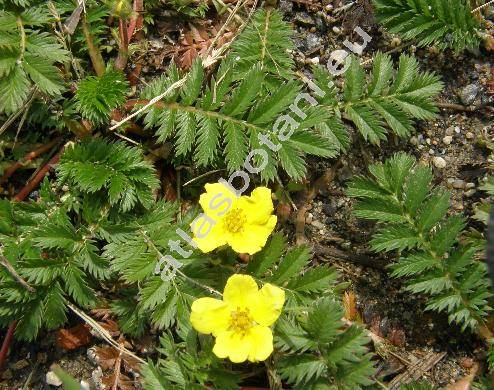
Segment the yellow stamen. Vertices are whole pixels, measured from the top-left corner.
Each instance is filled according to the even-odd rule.
[[[237,233],[242,231],[245,223],[247,219],[243,211],[238,208],[234,208],[227,213],[224,219],[225,226],[228,231],[232,233]]]
[[[244,334],[253,326],[254,326],[254,322],[249,313],[249,309],[241,310],[237,309],[237,310],[231,312],[230,324],[229,328],[237,333]]]

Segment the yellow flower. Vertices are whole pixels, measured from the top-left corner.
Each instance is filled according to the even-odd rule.
[[[235,363],[240,363],[246,361],[256,362],[266,360],[273,351],[273,336],[270,327],[278,318],[285,300],[285,294],[283,290],[271,284],[266,284],[259,290],[256,282],[250,275],[233,274],[228,280],[225,287],[222,301],[217,299],[209,298],[201,298],[193,302],[190,319],[193,326],[199,333],[212,334],[217,338],[213,350],[214,354],[220,358],[228,358]]]
[[[271,189],[264,187],[259,187],[253,190],[250,196],[243,196],[239,197],[230,189],[221,183],[205,184],[206,192],[201,195],[199,201],[204,213],[191,224],[194,235],[194,241],[203,252],[209,252],[223,245],[227,244],[238,253],[254,254],[262,249],[277,223],[277,217],[273,214],[273,203],[271,197]]]

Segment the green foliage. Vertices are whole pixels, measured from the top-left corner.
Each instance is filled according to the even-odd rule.
[[[481,41],[478,33],[480,29],[480,23],[471,12],[470,2],[466,0],[418,0],[414,1],[402,0],[373,0],[377,18],[390,32],[400,34],[404,39],[417,41],[418,46],[428,46],[433,44],[442,49],[450,48],[458,53],[464,50],[477,50]]]
[[[370,378],[374,372],[373,364],[365,346],[369,341],[360,327],[353,325],[347,328],[342,321],[343,310],[338,303],[329,298],[322,298],[300,313],[306,313],[295,317],[286,316],[278,321],[275,332],[275,343],[277,348],[288,353],[279,360],[278,367],[281,377],[296,388],[316,389],[320,385],[331,385],[339,389],[360,389],[373,383]]]
[[[128,83],[122,73],[112,69],[106,71],[104,75],[100,76],[88,76],[79,83],[75,96],[76,104],[77,109],[81,112],[82,116],[96,124],[100,124],[108,122],[110,111],[122,105],[126,100],[126,95],[128,92]]]
[[[241,81],[234,81],[232,62],[224,60],[209,84],[202,83],[205,79],[201,61],[195,61],[183,87],[170,92],[157,107],[150,110],[143,119],[147,128],[156,126],[158,139],[163,142],[174,136],[175,151],[178,156],[187,156],[192,153],[192,157],[198,166],[211,166],[224,161],[230,172],[238,169],[244,164],[250,150],[260,149],[268,156],[266,167],[260,174],[265,181],[272,180],[277,176],[278,164],[294,179],[300,179],[306,175],[306,164],[303,158],[304,153],[325,157],[335,156],[336,152],[330,139],[316,130],[309,129],[314,126],[308,122],[321,119],[321,114],[310,113],[304,122],[300,123],[297,130],[285,120],[277,127],[282,128],[285,123],[285,133],[291,128],[295,131],[291,138],[284,140],[280,139],[273,127],[279,115],[285,111],[300,91],[301,87],[297,82],[276,80],[277,88],[272,92],[262,88],[265,76],[260,63],[252,67]],[[143,92],[142,97],[150,99],[165,91],[181,77],[173,65],[164,76],[151,83]],[[264,134],[279,150],[274,152],[260,139]],[[263,164],[263,159],[257,156],[252,163],[253,168]]]
[[[462,215],[453,215],[447,216],[450,205],[450,194],[440,189],[431,189],[432,174],[429,168],[416,163],[412,157],[402,153],[398,153],[384,163],[369,166],[372,177],[356,177],[348,187],[348,195],[359,199],[354,211],[357,217],[378,221],[378,228],[370,243],[373,250],[386,252],[398,250],[401,256],[398,262],[391,267],[393,276],[408,278],[406,289],[411,292],[430,295],[427,308],[441,312],[446,311],[449,315],[449,321],[459,323],[463,328],[474,328],[481,323],[490,309],[487,302],[491,295],[484,265],[475,259],[476,247],[458,244],[458,239],[466,225]]]
[[[230,57],[235,58],[236,64],[234,73],[236,78],[243,78],[250,70],[254,66],[259,64],[261,69],[265,74],[278,76],[289,79],[292,75],[293,71],[293,61],[286,51],[294,49],[294,45],[291,39],[293,33],[289,25],[283,21],[281,13],[272,9],[261,9],[253,15],[252,20],[236,40],[233,45]]]
[[[19,320],[16,331],[17,338],[33,340],[42,326],[52,330],[60,326],[66,321],[67,304],[70,300],[83,307],[92,307],[97,303],[97,297],[93,288],[96,278],[104,279],[109,275],[105,265],[105,260],[98,255],[94,238],[85,227],[76,228],[69,219],[65,209],[58,207],[49,200],[26,204],[16,204],[0,200],[0,208],[5,219],[0,231],[1,255],[9,261],[20,276],[32,286],[34,292],[28,291],[8,273],[1,273],[0,302],[0,315],[2,323],[16,319]]]
[[[58,179],[59,183],[75,187],[80,191],[92,194],[97,193],[106,198],[109,204],[117,207],[122,211],[128,211],[139,204],[147,208],[153,203],[153,196],[152,191],[159,187],[159,181],[151,164],[143,158],[142,152],[134,147],[129,147],[121,142],[110,143],[103,140],[91,139],[69,147],[62,156],[57,167]]]
[[[224,362],[213,355],[212,350],[213,345],[210,338],[199,335],[194,331],[190,331],[184,340],[177,343],[170,332],[165,332],[160,339],[159,357],[156,364],[151,364],[144,368],[143,374],[145,389],[203,389],[206,385],[213,384],[215,389],[225,390],[238,389],[238,384],[241,378],[237,372],[228,368]]]
[[[324,91],[325,96],[318,99],[322,107],[330,113],[330,120],[318,126],[320,131],[335,140],[341,150],[345,150],[350,143],[341,118],[343,117],[351,121],[365,139],[374,144],[378,144],[386,138],[389,129],[402,138],[408,137],[413,132],[413,119],[433,119],[437,110],[433,102],[434,97],[442,90],[443,85],[433,73],[420,71],[418,62],[415,58],[402,54],[399,61],[398,69],[394,72],[391,57],[385,54],[379,53],[374,58],[372,70],[367,83],[364,70],[357,57],[348,57],[347,63],[348,69],[345,74],[345,81],[342,93],[333,85],[332,78],[329,72],[321,67],[315,67],[314,72],[314,82]]]
[[[62,76],[56,64],[68,62],[68,53],[58,42],[54,36],[42,30],[51,20],[46,3],[41,3],[29,8],[29,3],[24,1],[16,2],[16,6],[8,6],[0,12],[0,113],[10,114],[18,111],[34,91],[38,90],[45,94],[54,96],[60,94],[64,89]]]

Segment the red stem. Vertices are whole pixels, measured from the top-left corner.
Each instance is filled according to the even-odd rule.
[[[23,159],[14,163],[5,170],[4,175],[0,179],[0,184],[4,182],[16,172],[20,168],[28,164],[34,159],[40,155],[50,150],[59,143],[61,138],[56,138],[50,142],[45,145],[42,145],[36,149],[25,155]]]
[[[13,321],[9,326],[1,347],[0,352],[0,377],[3,372],[3,366],[6,360],[6,359],[13,336],[17,325],[17,321]]]
[[[60,158],[62,151],[61,151],[51,158],[51,159],[45,166],[40,169],[33,179],[24,186],[21,190],[14,198],[15,201],[23,201],[34,189],[41,181],[53,166],[57,164]]]
[[[143,0],[134,0],[133,7],[134,14],[131,19],[128,27],[127,32],[128,41],[130,42],[136,30],[139,31],[142,29],[143,25],[143,10],[144,12],[143,4]]]

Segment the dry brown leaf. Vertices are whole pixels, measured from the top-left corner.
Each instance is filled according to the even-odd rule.
[[[106,389],[112,389],[117,388],[123,390],[132,390],[136,389],[135,381],[130,378],[126,375],[120,372],[115,374],[115,372],[110,375],[102,377],[102,382],[105,386]]]
[[[80,324],[76,326],[68,329],[62,329],[58,330],[57,335],[57,345],[62,348],[66,350],[73,350],[86,345],[90,343],[92,339],[92,336],[90,332],[90,327],[86,324]]]
[[[170,46],[168,48],[167,54],[171,55],[179,67],[185,70],[190,69],[194,60],[199,56],[204,56],[213,42],[221,27],[221,22],[210,25],[207,21],[202,23],[189,23],[187,30],[181,31],[181,35],[176,45]],[[216,42],[215,47],[220,47],[233,38],[233,31],[226,29]]]
[[[343,296],[343,300],[344,314],[345,318],[346,318],[351,321],[360,320],[360,315],[358,311],[356,300],[356,296],[354,292],[352,291],[346,291]]]

